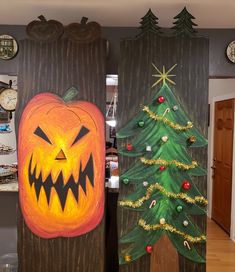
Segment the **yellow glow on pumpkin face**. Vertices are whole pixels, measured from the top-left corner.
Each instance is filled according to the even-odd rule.
[[[99,223],[103,216],[104,196],[104,123],[103,116],[93,104],[86,102],[75,102],[67,104],[56,96],[51,94],[46,93],[35,96],[27,106],[22,116],[19,131],[18,148],[20,195],[20,202],[24,217],[30,229],[39,236],[47,238],[61,236],[76,236],[87,232],[91,230]]]

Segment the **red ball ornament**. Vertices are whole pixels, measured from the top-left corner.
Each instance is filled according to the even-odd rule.
[[[153,249],[154,248],[150,245],[147,245],[146,248],[146,252],[151,253],[152,253]]]
[[[160,171],[163,171],[167,168],[163,165],[161,165],[159,168]]]
[[[191,185],[189,181],[185,180],[184,182],[183,180],[182,187],[184,190],[189,190],[191,187]]]
[[[162,96],[159,96],[157,99],[158,103],[163,103],[165,100],[166,99]]]
[[[133,145],[130,143],[129,142],[126,146],[126,149],[129,151],[133,150]]]

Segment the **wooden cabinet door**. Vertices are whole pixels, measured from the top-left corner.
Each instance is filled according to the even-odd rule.
[[[212,218],[228,233],[230,233],[231,215],[231,199],[232,177],[233,136],[234,112],[234,99],[216,102],[215,105],[214,142],[214,155],[213,160],[214,162],[212,167],[214,171],[213,172],[213,191],[212,214]]]

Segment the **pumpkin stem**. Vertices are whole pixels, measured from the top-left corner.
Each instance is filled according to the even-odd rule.
[[[81,22],[81,24],[86,24],[88,20],[88,18],[86,17],[82,17]]]
[[[73,100],[77,95],[78,94],[78,90],[74,87],[72,87],[68,89],[62,98],[64,101],[64,102],[68,102]]]
[[[42,15],[38,16],[38,17],[42,22],[46,22],[47,21],[45,17]]]

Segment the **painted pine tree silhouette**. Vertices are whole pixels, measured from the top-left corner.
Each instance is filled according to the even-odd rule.
[[[161,28],[162,27],[158,26],[158,19],[153,13],[151,10],[152,9],[149,9],[145,16],[141,18],[143,20],[140,22],[141,26],[139,27],[141,31],[137,36],[137,37],[152,33],[157,34],[161,34]]]
[[[190,36],[196,36],[194,35],[198,32],[194,29],[194,26],[198,26],[191,20],[193,20],[196,18],[188,12],[185,6],[184,8],[178,15],[173,18],[177,20],[173,23],[175,26],[171,28],[174,30],[174,34],[177,35],[181,35],[179,34]]]

